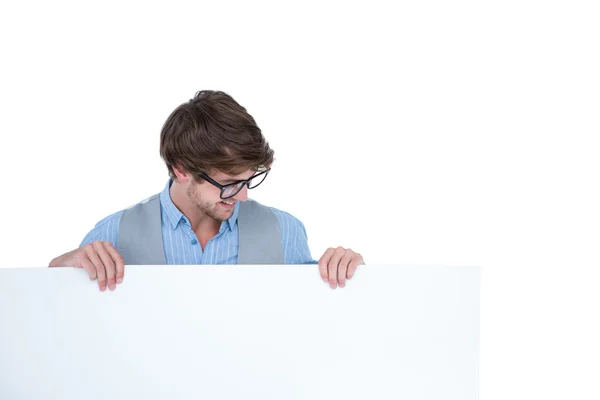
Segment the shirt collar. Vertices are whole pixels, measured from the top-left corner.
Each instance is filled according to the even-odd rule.
[[[160,194],[160,202],[170,224],[172,229],[176,229],[179,223],[187,221],[187,219],[183,213],[175,206],[170,196],[170,187],[172,183],[172,179],[169,180]],[[233,215],[226,222],[221,224],[220,233],[223,229],[228,228],[233,231],[239,212],[240,202],[238,201],[235,206]]]

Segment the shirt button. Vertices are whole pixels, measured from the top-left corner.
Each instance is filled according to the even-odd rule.
[[[191,242],[192,245],[195,245],[199,242],[195,239],[193,239]]]

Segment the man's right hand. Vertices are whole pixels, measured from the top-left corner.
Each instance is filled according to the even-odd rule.
[[[88,272],[90,280],[98,280],[98,284],[101,291],[105,291],[107,286],[111,290],[115,290],[117,283],[123,282],[124,272],[124,262],[122,257],[109,241],[95,241],[70,252],[64,254],[52,260],[49,267],[70,267],[81,268]]]

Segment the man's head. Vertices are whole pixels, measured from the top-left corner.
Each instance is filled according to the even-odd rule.
[[[160,153],[168,168],[170,176],[185,188],[188,199],[202,211],[213,218],[221,221],[230,217],[233,212],[233,207],[228,207],[226,203],[246,200],[248,186],[244,186],[236,195],[227,199],[222,199],[232,193],[231,189],[224,190],[217,185],[225,185],[234,181],[245,180],[270,167],[274,160],[274,154],[252,116],[230,96],[225,93],[217,91],[200,91],[188,102],[181,105],[171,113],[162,128],[160,143]]]

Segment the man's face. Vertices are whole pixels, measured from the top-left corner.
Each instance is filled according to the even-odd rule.
[[[220,199],[221,190],[209,182],[204,180],[201,184],[194,181],[190,181],[187,191],[187,195],[190,202],[199,208],[203,213],[220,222],[227,220],[233,215],[234,209],[237,201],[246,201],[248,197],[248,189],[245,185],[242,190],[233,197],[226,199]],[[225,185],[236,181],[248,179],[256,173],[252,170],[248,170],[241,174],[237,175],[229,175],[217,170],[213,170],[208,173],[208,176],[220,184]]]

